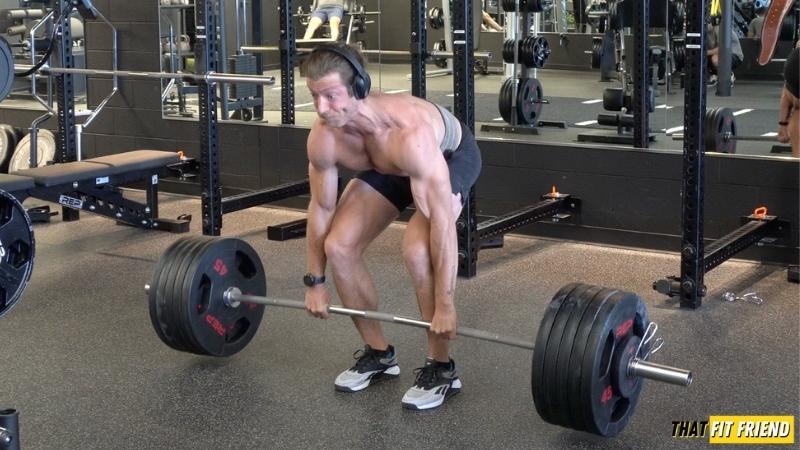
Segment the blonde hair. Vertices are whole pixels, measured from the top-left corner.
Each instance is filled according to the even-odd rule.
[[[356,75],[356,71],[349,61],[339,54],[334,51],[326,51],[325,48],[333,47],[352,56],[366,71],[365,61],[361,53],[357,47],[351,45],[340,43],[331,43],[321,47],[317,47],[300,65],[300,75],[315,81],[335,72],[339,74],[341,79],[346,86],[350,95],[353,96],[352,87],[353,81]]]

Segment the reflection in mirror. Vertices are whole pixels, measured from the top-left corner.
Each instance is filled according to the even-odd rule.
[[[761,43],[760,38],[765,15],[770,2],[761,0],[746,2],[731,0],[721,0],[712,8],[706,30],[707,72],[706,151],[727,152],[741,154],[771,156],[791,156],[791,146],[787,143],[778,142],[778,123],[781,119],[780,107],[785,61],[798,39],[797,35],[800,18],[800,5],[797,1],[789,10],[779,30],[775,30],[778,38],[772,59],[765,65],[757,64]]]
[[[553,1],[553,7],[539,13],[515,15],[505,9],[518,3],[507,0],[472,0],[476,25],[475,88],[473,95],[477,125],[496,125],[502,129],[487,131],[491,137],[559,142],[586,142],[630,148],[632,131],[630,117],[633,74],[632,0],[588,0],[584,2]],[[280,85],[280,72],[278,0],[226,0],[222,14],[224,18],[219,31],[224,43],[221,58],[225,72],[261,73],[275,77],[275,86],[220,86],[220,119],[257,123],[281,123],[286,94],[293,98],[294,123],[309,127],[316,117],[313,102],[296,66],[292,92]],[[713,84],[717,74],[710,64],[707,102],[710,110],[726,107],[731,113],[708,118],[713,137],[720,138],[720,117],[733,117],[738,133],[756,137],[761,141],[737,140],[737,153],[773,155],[788,149],[774,140],[782,82],[783,59],[796,39],[797,10],[790,11],[773,60],[764,67],[755,63],[760,43],[755,35],[761,20],[755,10],[756,2],[731,0],[731,29],[742,50],[738,51],[733,39],[720,50],[737,54],[729,95],[719,90],[724,83]],[[410,28],[408,3],[376,0],[345,0],[339,14],[334,0],[295,0],[292,15],[299,56],[320,42],[334,38],[360,47],[367,58],[373,92],[411,93],[408,46]],[[681,152],[684,110],[685,30],[684,0],[651,0],[647,77],[653,90],[649,127],[655,138],[649,148]],[[193,10],[190,0],[160,0],[162,65],[164,71],[193,70]],[[453,108],[452,59],[445,53],[429,58],[427,68],[427,99],[447,107]],[[426,1],[427,50],[451,52],[453,41],[450,26],[450,2]],[[190,83],[165,81],[162,94],[166,117],[191,116],[196,107],[196,91]],[[537,129],[528,135],[503,129],[511,122]],[[719,31],[723,11],[716,11],[709,33]],[[506,81],[516,76],[525,80],[514,94],[514,82]],[[506,44],[515,35],[527,43],[516,46]],[[707,151],[716,151],[714,139],[709,139]]]
[[[48,54],[48,49],[52,47],[52,54],[47,63],[52,67],[60,67],[58,44],[54,22],[59,18],[55,11],[40,5],[26,7],[18,1],[1,0],[0,5],[0,29],[4,32],[0,35],[7,40],[10,45],[13,55],[14,64],[29,67],[38,63]],[[3,100],[2,107],[7,108],[47,111],[43,103],[55,108],[55,94],[53,79],[47,75],[37,74],[32,80],[31,76],[15,78],[9,96]],[[71,30],[73,63],[76,68],[86,68],[86,58],[84,32],[84,22],[77,10],[70,15],[69,25]],[[73,75],[73,84],[75,96],[76,111],[87,110],[87,88],[86,75]],[[40,99],[36,100],[34,95]]]
[[[194,18],[195,14],[193,0],[159,0],[159,50],[161,71],[173,73],[195,71],[195,61],[193,49],[193,41],[195,34]],[[196,84],[178,78],[161,81],[161,93],[162,111],[164,117],[196,118],[198,113],[198,93]]]

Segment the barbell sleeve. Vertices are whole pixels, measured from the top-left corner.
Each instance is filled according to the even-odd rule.
[[[650,362],[640,359],[633,359],[630,363],[630,373],[636,376],[681,386],[689,386],[692,382],[692,372],[687,370],[663,365]]]

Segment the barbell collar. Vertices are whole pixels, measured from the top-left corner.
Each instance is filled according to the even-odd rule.
[[[632,375],[653,380],[681,386],[688,386],[692,383],[693,377],[691,371],[650,362],[642,359],[635,358],[630,361],[629,372]]]

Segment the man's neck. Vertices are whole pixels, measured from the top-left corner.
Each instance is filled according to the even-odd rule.
[[[349,123],[345,127],[352,132],[365,136],[370,135],[374,135],[385,128],[384,122],[381,118],[382,114],[376,111],[374,97],[369,96],[360,102],[357,113]]]

